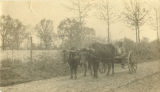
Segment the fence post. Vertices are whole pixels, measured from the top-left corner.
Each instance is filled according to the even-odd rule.
[[[31,43],[30,44],[30,60],[32,63],[32,35],[30,38],[31,42],[30,40]]]

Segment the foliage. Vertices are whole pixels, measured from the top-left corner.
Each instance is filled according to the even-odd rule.
[[[43,53],[37,57],[38,58],[33,60],[35,61],[31,62],[29,62],[27,63],[32,65],[29,67],[33,69],[33,70],[49,73],[53,73],[54,77],[55,76],[62,74],[63,75],[64,74],[67,67],[67,65],[63,63],[63,62],[59,60],[55,60],[55,59],[52,55],[48,55],[48,54],[44,52],[45,53]]]
[[[145,38],[143,39],[142,40],[140,43],[136,44],[135,49],[134,47],[134,52],[137,58],[143,60],[147,59],[151,59],[152,57],[151,49],[152,49],[150,46],[150,44]]]
[[[95,30],[91,28],[87,27],[82,26],[84,27],[82,27],[84,29],[82,30],[81,31],[81,26],[80,26],[79,22],[75,19],[68,19],[70,18],[67,19],[62,21],[58,27],[58,35],[61,40],[62,40],[62,45],[66,48],[76,47],[78,48],[82,47],[87,46],[91,43],[92,43],[95,36]]]
[[[2,48],[3,50],[7,48],[5,47],[7,47],[9,43],[11,30],[13,27],[13,19],[8,15],[6,16],[2,15],[0,19],[0,32],[2,40]]]
[[[126,52],[128,53],[129,51],[133,50],[135,46],[135,42],[129,39],[125,38],[121,40],[120,40],[115,43],[116,46],[123,46],[124,47]]]
[[[93,28],[85,27],[84,28],[83,33],[82,37],[83,35],[82,40],[82,47],[87,47],[91,44],[95,42],[95,35],[96,37],[95,30]]]
[[[52,20],[42,19],[36,26],[35,28],[37,31],[38,36],[41,40],[41,44],[43,45],[45,49],[50,49],[52,45],[53,39],[54,36],[55,38],[55,33],[53,31],[53,21]]]
[[[17,49],[21,48],[20,47],[20,45],[23,41],[25,39],[28,37],[28,33],[25,32],[25,28],[26,29],[24,25],[21,23],[23,22],[21,22],[17,19],[15,19],[14,22],[14,24],[12,32],[11,31],[12,37],[10,44],[11,43],[10,47],[11,46],[10,48]]]
[[[20,45],[25,38],[27,37],[27,33],[25,31],[25,26],[17,19],[15,19],[11,18],[8,14],[7,16],[3,15],[2,15],[0,19],[0,32],[2,40],[2,49],[4,50],[8,48],[9,49],[19,49],[20,47]]]
[[[143,61],[152,59],[156,59],[159,58],[160,52],[160,51],[158,51],[160,48],[158,45],[157,41],[149,42],[147,38],[143,38],[141,42],[140,43],[136,43],[133,41],[129,39],[125,38],[124,39],[119,41],[115,43],[116,46],[121,44],[125,49],[126,53],[129,53],[127,52],[132,51],[135,59],[138,61]]]
[[[41,54],[36,56],[37,57],[32,59],[34,60],[31,62],[28,60],[27,62],[23,62],[23,63],[16,59],[13,61],[9,58],[3,60],[2,63],[3,68],[2,69],[6,67],[11,67],[8,69],[4,69],[6,70],[1,71],[0,77],[1,79],[0,86],[4,86],[16,84],[23,83],[25,82],[38,80],[42,79],[46,79],[54,77],[68,75],[69,73],[69,68],[67,64],[61,61],[61,55],[57,56],[58,58],[59,59],[55,59],[54,55],[50,53],[46,52],[45,52]],[[58,55],[57,53],[56,55]]]
[[[58,29],[58,35],[59,37],[62,41],[63,46],[67,47],[65,48],[77,47],[81,45],[81,39],[82,31],[80,31],[80,27],[79,22],[74,19],[69,19],[69,18],[64,20],[59,24]]]
[[[160,58],[160,42],[156,42],[158,41],[157,40],[153,41],[150,43],[151,51],[153,58],[158,59]]]
[[[13,59],[13,60],[10,58],[4,58],[6,59],[2,59],[1,62],[1,67],[4,68],[2,67],[6,68],[4,67],[11,67],[9,68],[14,67],[15,67],[22,64],[22,61],[18,59]]]

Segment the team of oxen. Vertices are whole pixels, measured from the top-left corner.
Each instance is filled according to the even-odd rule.
[[[111,70],[112,70],[112,74],[114,74],[114,59],[116,55],[117,52],[115,46],[112,44],[107,44],[95,43],[93,44],[88,48],[79,49],[73,48],[69,50],[63,50],[64,60],[66,62],[69,64],[71,75],[71,79],[76,79],[77,77],[77,71],[78,65],[83,66],[84,72],[84,76],[86,76],[87,70],[90,70],[91,74],[94,78],[97,78],[98,77],[98,73],[100,64],[101,64],[105,66],[105,64],[108,68],[107,69],[107,75],[109,75]]]

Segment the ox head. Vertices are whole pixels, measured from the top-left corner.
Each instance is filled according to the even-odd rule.
[[[69,51],[67,50],[62,50],[62,55],[63,61],[64,63],[68,62],[69,58]]]

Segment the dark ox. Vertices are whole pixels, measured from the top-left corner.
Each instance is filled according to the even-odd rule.
[[[84,76],[86,76],[87,68],[90,69],[91,73],[91,76],[92,74],[94,78],[97,78],[98,76],[98,71],[100,62],[101,63],[104,65],[108,65],[108,70],[107,74],[108,76],[112,68],[112,74],[114,74],[114,59],[116,55],[116,48],[111,44],[107,44],[95,43],[91,45],[89,49],[78,51],[63,51],[64,55],[64,61],[68,63],[70,68],[71,74],[71,78],[73,78],[73,73],[75,76],[75,80],[77,77],[77,71],[78,65],[80,65],[84,66]],[[93,75],[92,73],[93,71]]]
[[[92,61],[90,57],[91,51],[93,50],[86,48],[84,48],[80,50],[80,64],[84,70],[84,76],[86,76],[88,68],[91,72],[91,76],[92,74],[92,69],[93,71],[92,66]]]
[[[71,50],[70,51],[64,50],[63,53],[64,57],[63,55],[64,59],[64,62],[67,62],[69,64],[71,75],[71,79],[73,79],[73,76],[76,80],[77,76],[77,70],[78,66],[80,63],[80,59],[79,52]]]
[[[106,65],[108,66],[108,70],[107,74],[108,76],[112,68],[112,74],[114,74],[114,58],[116,54],[116,50],[114,46],[111,44],[107,44],[95,43],[91,45],[90,48],[86,48],[81,50],[80,52],[81,58],[80,57],[80,62],[84,69],[84,76],[86,76],[87,70],[88,68],[91,72],[91,76],[92,74],[94,78],[97,78],[98,77],[98,73],[100,62],[102,65]],[[93,75],[92,73],[93,71]]]
[[[97,78],[98,77],[98,73],[99,65],[100,63],[105,64],[109,65],[108,66],[108,70],[107,74],[108,76],[112,68],[112,74],[114,74],[114,58],[116,55],[116,48],[111,44],[107,44],[95,43],[91,45],[91,48],[95,51],[90,51],[89,58],[92,62],[92,64],[91,62],[93,68],[94,76],[95,77]]]

